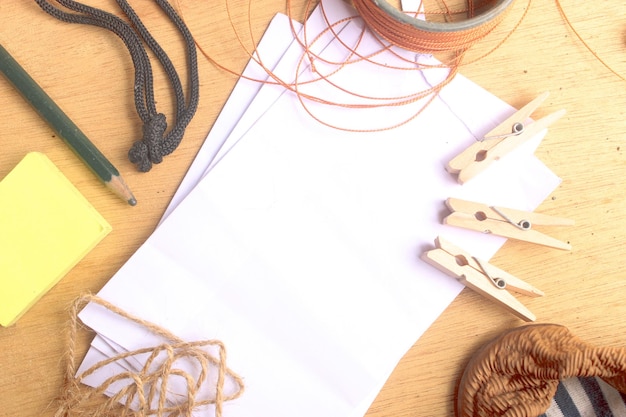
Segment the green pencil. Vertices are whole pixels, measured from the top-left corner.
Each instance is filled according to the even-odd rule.
[[[43,90],[13,58],[5,48],[0,45],[0,70],[5,76],[40,115],[67,144],[103,183],[117,195],[132,206],[136,205],[136,199],[120,175],[118,171],[109,161]]]

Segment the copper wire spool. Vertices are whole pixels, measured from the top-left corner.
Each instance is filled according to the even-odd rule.
[[[398,10],[384,0],[352,0],[353,5],[368,26],[381,37],[390,43],[408,50],[424,53],[434,53],[466,50],[489,34],[502,20],[514,0],[496,0],[486,1],[476,8],[472,6],[473,1],[468,1],[467,18],[462,20],[447,22],[426,21],[415,18]]]

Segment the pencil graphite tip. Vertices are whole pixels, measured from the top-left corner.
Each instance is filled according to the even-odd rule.
[[[129,188],[124,181],[120,175],[114,175],[106,184],[111,190],[123,200],[127,202],[129,205],[134,206],[137,204],[137,200]]]

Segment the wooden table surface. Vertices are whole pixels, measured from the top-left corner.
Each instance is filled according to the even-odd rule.
[[[151,234],[237,79],[200,56],[201,96],[198,110],[179,149],[148,173],[138,173],[125,156],[130,146],[140,136],[141,128],[131,97],[133,74],[132,62],[123,44],[111,33],[90,27],[62,23],[42,12],[33,0],[1,0],[0,41],[116,165],[137,197],[138,205],[130,208],[107,191],[59,140],[4,79],[0,79],[0,179],[29,151],[44,151],[112,225],[114,231],[11,328],[0,328],[0,416],[21,417],[52,415],[51,403],[60,390],[68,306],[84,291],[97,292]],[[545,290],[545,298],[523,300],[543,322],[564,324],[580,337],[596,345],[615,346],[626,345],[626,281],[624,241],[626,234],[626,82],[608,70],[591,54],[565,24],[554,1],[534,1],[518,30],[492,54],[462,69],[461,73],[517,108],[547,89],[552,93],[538,113],[539,117],[564,107],[569,113],[552,127],[536,154],[564,181],[537,210],[575,220],[577,226],[553,233],[573,245],[572,252],[562,252],[523,243],[507,242],[491,262]],[[520,321],[466,289],[404,357],[370,409],[367,416],[453,416],[456,385],[466,363],[478,347],[505,329],[521,325]],[[626,9],[622,2],[586,2],[563,0],[562,5],[571,21],[590,47],[617,72],[626,75]],[[226,19],[226,1],[182,0],[183,13],[196,39],[218,62],[239,73],[247,59]],[[176,63],[183,62],[182,46],[151,1],[131,1]],[[258,39],[274,13],[286,10],[284,0],[257,0],[252,7],[252,30]],[[228,1],[241,31],[245,30],[248,0]],[[157,72],[157,105],[170,113],[168,89],[161,73]],[[114,0],[90,0],[90,4],[117,11]],[[518,18],[528,1],[518,0],[508,19]],[[88,346],[89,336],[82,338],[80,355]]]

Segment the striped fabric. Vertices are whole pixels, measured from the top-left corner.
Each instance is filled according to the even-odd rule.
[[[593,377],[587,378],[572,378],[562,381],[558,386],[556,394],[552,401],[550,408],[545,413],[538,417],[626,417],[626,395],[620,393],[609,385],[599,378]]]

